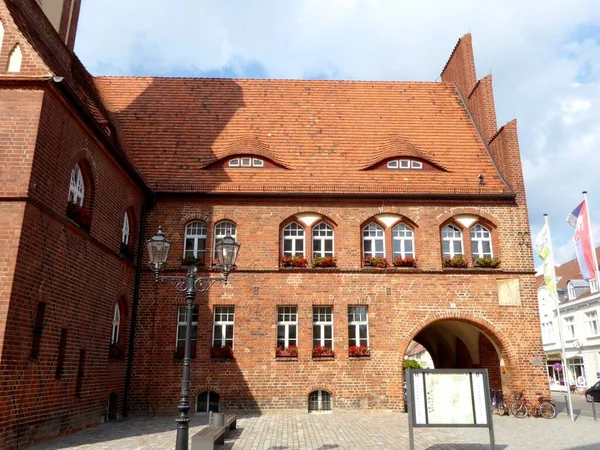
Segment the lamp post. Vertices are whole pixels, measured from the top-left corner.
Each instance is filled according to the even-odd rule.
[[[186,276],[161,276],[160,271],[164,268],[170,250],[171,244],[159,227],[157,234],[146,242],[149,258],[149,263],[155,273],[155,281],[165,281],[173,283],[178,291],[185,292],[187,321],[186,326],[182,381],[181,398],[178,407],[180,415],[176,420],[178,424],[177,429],[176,450],[187,450],[189,435],[189,415],[190,405],[189,401],[191,340],[192,332],[192,318],[196,292],[205,292],[214,284],[219,281],[227,282],[230,271],[234,269],[240,246],[229,234],[225,237],[216,241],[215,247],[222,274],[222,277],[196,277],[197,267],[192,264],[189,268]]]

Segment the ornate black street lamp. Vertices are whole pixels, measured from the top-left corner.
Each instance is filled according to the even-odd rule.
[[[146,242],[149,258],[149,262],[156,276],[156,281],[165,281],[173,283],[178,291],[185,292],[187,319],[184,353],[181,398],[178,407],[181,416],[176,419],[178,424],[177,429],[176,450],[188,450],[189,424],[190,419],[188,414],[190,409],[189,396],[190,374],[190,362],[193,310],[196,293],[207,291],[215,282],[222,281],[227,285],[228,275],[234,268],[240,246],[229,234],[225,237],[216,241],[215,249],[222,274],[222,277],[196,277],[197,269],[195,265],[190,266],[186,276],[161,276],[160,271],[164,268],[172,242],[168,241],[159,226],[157,234]]]

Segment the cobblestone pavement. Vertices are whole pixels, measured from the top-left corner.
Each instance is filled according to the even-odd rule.
[[[224,450],[363,449],[409,449],[407,414],[391,412],[337,411],[330,414],[309,414],[302,412],[283,411],[275,413],[259,415],[238,415],[238,429],[231,433],[224,446],[216,447]],[[536,448],[547,450],[600,450],[600,422],[580,415],[574,423],[563,413],[553,420],[494,416],[496,450],[518,450]],[[165,450],[174,448],[176,431],[174,419],[170,417],[146,417],[110,422],[30,448],[37,450],[70,449],[89,450]],[[415,433],[415,448],[421,450],[484,450],[489,448],[489,434],[487,429],[462,428],[416,428]],[[196,415],[191,422],[190,436],[204,427],[208,421],[205,415]]]

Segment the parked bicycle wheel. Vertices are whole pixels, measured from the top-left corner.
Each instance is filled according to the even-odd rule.
[[[540,410],[541,416],[547,419],[551,419],[555,417],[556,415],[556,410],[553,404],[547,401],[543,401],[540,405]]]
[[[528,409],[526,405],[521,403],[521,401],[516,401],[511,405],[510,409],[513,416],[519,418],[523,418],[527,416],[528,414]]]

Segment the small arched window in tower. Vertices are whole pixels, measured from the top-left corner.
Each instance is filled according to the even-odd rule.
[[[459,255],[463,255],[463,251],[462,232],[455,225],[449,224],[442,229],[442,240],[443,258],[452,258]]]
[[[112,327],[111,344],[117,344],[119,341],[120,324],[121,320],[121,314],[118,302],[114,308]]]
[[[331,394],[324,390],[318,390],[310,393],[309,398],[309,412],[332,411],[332,403]]]
[[[208,391],[197,394],[196,402],[196,412],[202,413],[213,412],[219,412],[219,404],[220,398],[219,394],[213,391]]]
[[[7,72],[17,73],[21,71],[22,57],[22,52],[20,46],[17,44],[13,49],[9,56]]]
[[[83,207],[85,192],[85,187],[83,175],[79,164],[76,164],[73,168],[71,174],[70,186],[69,193],[69,202]]]

